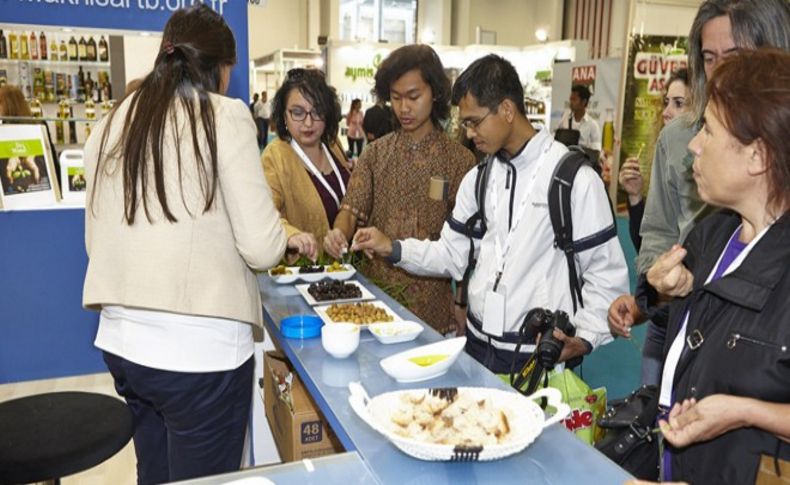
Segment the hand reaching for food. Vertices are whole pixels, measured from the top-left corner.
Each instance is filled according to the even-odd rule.
[[[299,254],[305,256],[315,263],[318,257],[318,245],[314,236],[309,233],[298,233],[293,235],[288,239],[287,246],[290,249],[295,250]]]

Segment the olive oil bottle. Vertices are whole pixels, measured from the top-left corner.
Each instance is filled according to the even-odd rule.
[[[79,61],[86,61],[88,60],[87,53],[87,44],[83,35],[81,37],[78,44],[78,51]]]
[[[100,38],[98,46],[98,60],[101,62],[109,62],[109,57],[108,44],[103,35]]]
[[[47,40],[44,32],[41,32],[39,39],[40,59],[43,60],[47,60],[48,58],[48,49]]]
[[[7,47],[6,38],[1,28],[0,31],[0,59],[6,59],[8,56],[8,51]]]

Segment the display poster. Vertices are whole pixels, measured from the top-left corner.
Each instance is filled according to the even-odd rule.
[[[636,35],[631,37],[625,91],[620,157],[621,164],[629,157],[639,157],[640,170],[644,179],[643,194],[647,194],[657,138],[663,126],[662,114],[665,85],[672,73],[676,70],[687,66],[687,37]],[[618,209],[626,210],[626,194],[622,189],[618,189]]]
[[[604,178],[608,185],[617,144],[614,135],[614,120],[617,120],[618,95],[622,65],[622,58],[607,58],[570,63],[556,63],[553,68],[553,75],[551,89],[553,99],[550,126],[555,131],[562,117],[569,109],[569,99],[572,85],[586,85],[592,94],[587,111],[590,117],[596,121],[602,131],[602,164]]]
[[[7,209],[42,207],[49,207],[57,203],[57,191],[55,186],[54,167],[43,125],[13,125],[5,124],[0,126],[0,188],[0,207]]]
[[[62,203],[66,205],[70,205],[85,206],[85,193],[87,189],[87,185],[85,177],[84,156],[83,150],[75,149],[71,149],[62,151],[59,158],[60,165],[62,186]]]

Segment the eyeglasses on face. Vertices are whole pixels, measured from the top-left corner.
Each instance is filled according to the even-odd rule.
[[[461,121],[460,124],[461,127],[466,130],[473,130],[477,129],[480,124],[490,115],[494,112],[490,109],[484,116],[478,119],[468,118]]]
[[[324,121],[325,119],[323,115],[319,113],[314,109],[308,111],[300,107],[295,107],[287,110],[290,115],[292,120],[299,122],[304,121],[307,117],[309,115],[313,121]]]

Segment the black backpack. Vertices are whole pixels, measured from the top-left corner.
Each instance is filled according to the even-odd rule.
[[[581,166],[588,165],[599,173],[597,166],[582,148],[572,145],[556,166],[550,185],[548,205],[550,217],[555,236],[553,245],[565,252],[569,273],[569,283],[573,304],[574,314],[577,310],[577,305],[583,308],[581,289],[583,282],[577,273],[574,255],[605,243],[617,235],[613,212],[613,224],[602,231],[573,242],[573,224],[571,210],[571,193],[575,177]],[[478,209],[464,224],[466,234],[469,238],[470,248],[467,267],[463,276],[463,301],[467,301],[469,280],[477,262],[474,256],[474,238],[481,239],[487,230],[484,203],[491,168],[494,163],[494,157],[489,157],[477,166],[477,175],[475,183],[475,198]]]

